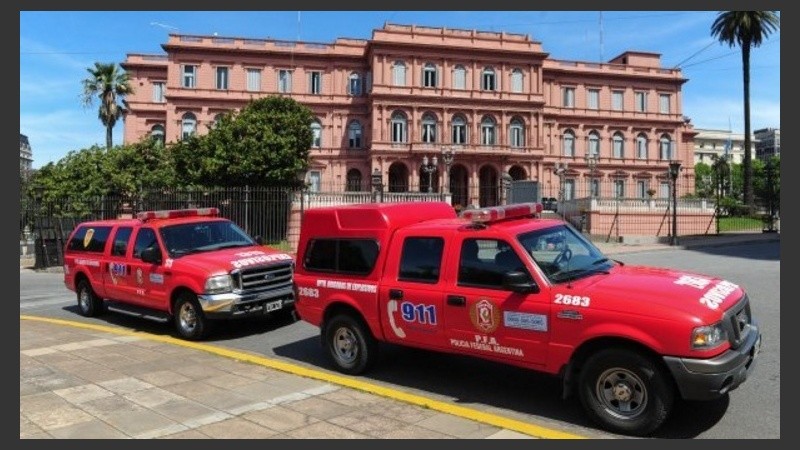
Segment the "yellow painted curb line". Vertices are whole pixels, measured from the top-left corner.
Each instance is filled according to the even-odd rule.
[[[247,362],[292,374],[327,382],[374,394],[418,406],[529,435],[535,437],[549,439],[585,439],[585,437],[517,420],[408,393],[366,382],[343,376],[332,374],[261,356],[210,345],[142,332],[67,320],[25,315],[20,315],[20,319],[50,323],[121,335],[135,336],[154,341],[171,344],[202,351],[237,360]]]

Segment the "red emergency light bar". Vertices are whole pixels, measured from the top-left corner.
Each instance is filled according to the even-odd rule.
[[[186,217],[197,216],[219,216],[219,209],[214,207],[209,208],[199,208],[175,210],[146,211],[137,213],[137,218],[142,221],[146,221],[154,219],[166,219]]]
[[[530,217],[542,212],[543,208],[542,204],[538,203],[524,203],[520,204],[493,207],[462,211],[461,217],[469,220],[475,223],[488,223],[515,218]]]

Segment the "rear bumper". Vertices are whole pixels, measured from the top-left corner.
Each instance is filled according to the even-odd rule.
[[[293,307],[295,302],[293,289],[289,287],[283,289],[244,294],[236,293],[230,293],[210,295],[199,295],[198,300],[201,308],[207,317],[217,319],[231,318],[265,314]]]
[[[747,339],[738,349],[731,349],[716,357],[709,359],[696,359],[664,356],[664,360],[675,380],[682,397],[686,400],[713,400],[735,389],[747,379],[753,370],[761,345],[761,333],[754,321]]]

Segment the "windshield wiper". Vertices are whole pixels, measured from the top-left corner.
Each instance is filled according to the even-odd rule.
[[[611,274],[608,270],[597,268],[585,267],[583,268],[578,268],[569,270],[561,271],[557,271],[549,277],[555,281],[565,281],[577,279],[587,275],[598,274]]]
[[[597,265],[606,262],[610,261],[609,258],[605,257],[603,257],[593,262],[592,265]]]
[[[175,250],[170,253],[174,254],[177,257],[201,252],[206,251],[207,251],[207,249],[199,248],[194,248],[192,249],[185,249]]]
[[[251,246],[252,244],[247,243],[243,242],[238,242],[236,243],[228,243],[222,244],[216,247],[215,246],[215,250],[219,250],[223,249],[241,247]]]

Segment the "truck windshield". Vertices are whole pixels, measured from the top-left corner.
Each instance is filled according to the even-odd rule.
[[[615,264],[590,242],[572,228],[566,225],[557,226],[521,234],[517,238],[519,242],[552,283],[558,283],[607,272]]]
[[[176,258],[190,254],[218,250],[228,248],[244,247],[256,245],[255,241],[231,221],[209,221],[207,222],[196,222],[170,226],[166,226],[160,229],[161,236],[170,258]]]

